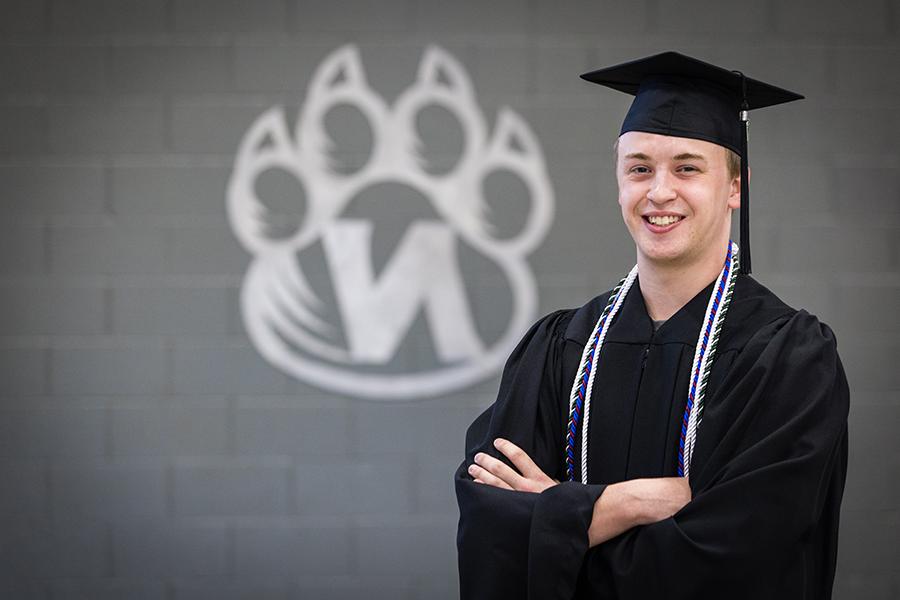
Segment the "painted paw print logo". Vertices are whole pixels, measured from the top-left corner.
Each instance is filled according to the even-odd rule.
[[[506,107],[499,111],[492,132],[476,103],[472,85],[462,65],[441,48],[428,47],[421,57],[415,81],[390,104],[369,87],[356,46],[344,46],[325,58],[314,75],[292,132],[281,107],[273,107],[258,118],[242,139],[227,192],[230,223],[239,241],[254,257],[243,282],[240,308],[249,337],[264,358],[283,371],[331,392],[383,400],[407,399],[446,393],[469,385],[496,372],[536,313],[537,291],[526,257],[540,244],[552,220],[553,194],[538,141],[521,117]],[[452,122],[456,138],[432,123]],[[347,132],[360,134],[346,147]]]

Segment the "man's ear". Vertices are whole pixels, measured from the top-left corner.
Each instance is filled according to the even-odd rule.
[[[740,208],[741,177],[739,176],[732,179],[730,186],[730,192],[728,202],[729,208],[736,209]],[[751,177],[752,171],[748,166],[748,183]]]

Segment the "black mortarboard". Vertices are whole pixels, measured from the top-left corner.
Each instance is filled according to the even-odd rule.
[[[741,157],[741,214],[740,219],[741,247],[740,266],[743,273],[750,274],[749,205],[749,190],[747,140],[747,111],[801,99],[801,95],[745,76],[737,71],[731,71],[676,52],[666,52],[659,54],[582,74],[583,79],[636,96],[619,132],[638,131],[705,140],[731,149]]]

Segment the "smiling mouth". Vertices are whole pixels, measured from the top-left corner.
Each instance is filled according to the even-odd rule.
[[[656,226],[661,227],[665,227],[681,221],[684,217],[680,216],[670,215],[664,216],[644,216],[643,219],[649,223]]]

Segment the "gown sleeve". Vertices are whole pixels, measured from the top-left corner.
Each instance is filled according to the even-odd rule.
[[[542,598],[540,587],[551,582],[570,596],[574,593],[578,572],[588,548],[587,530],[591,520],[593,503],[604,486],[585,486],[579,483],[562,483],[539,494],[506,490],[475,483],[467,471],[477,452],[484,452],[511,464],[491,445],[496,437],[504,437],[521,447],[546,474],[557,479],[563,476],[564,413],[568,404],[561,396],[565,376],[562,358],[565,328],[571,316],[571,311],[558,311],[542,319],[527,332],[507,361],[496,402],[479,416],[468,429],[466,437],[466,458],[455,473],[455,485],[460,514],[457,539],[461,599],[465,600],[509,598]]]
[[[833,576],[839,508],[846,473],[849,390],[831,329],[803,310],[759,331],[735,360],[718,393],[710,398],[700,426],[691,482],[693,498],[677,515],[654,524],[635,528],[588,551],[584,566],[591,598],[638,599],[664,596],[670,600],[708,597],[712,588],[717,598],[749,597],[747,590],[777,576],[778,568],[796,559],[802,542],[814,536],[825,550],[823,564],[804,565],[809,584],[820,591],[807,597],[829,598]],[[714,441],[704,436],[704,429],[716,433]]]

